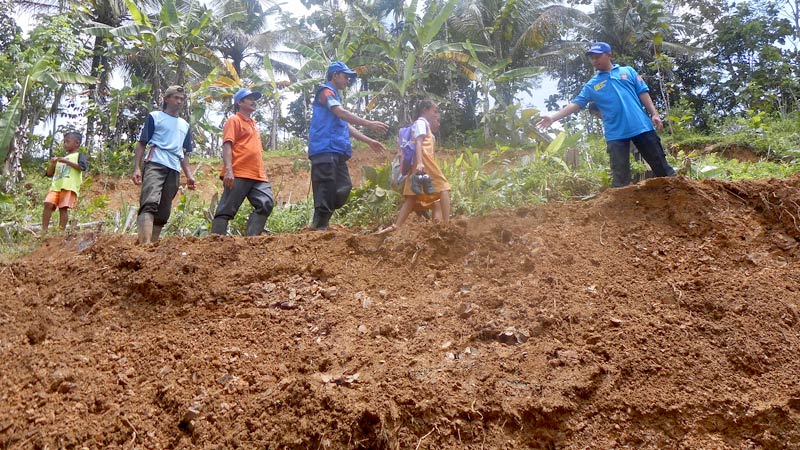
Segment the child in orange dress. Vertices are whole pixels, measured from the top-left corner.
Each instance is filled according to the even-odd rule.
[[[433,219],[448,225],[450,210],[449,183],[434,160],[435,142],[434,132],[438,131],[440,120],[440,111],[438,105],[430,100],[422,100],[417,107],[417,119],[413,126],[413,135],[416,142],[416,155],[414,161],[415,172],[426,174],[430,177],[435,193],[431,194],[416,194],[411,187],[411,176],[407,177],[403,191],[403,201],[395,223],[378,233],[391,232],[403,225],[410,213],[418,209],[433,209]]]

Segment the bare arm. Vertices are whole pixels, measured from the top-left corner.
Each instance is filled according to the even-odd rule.
[[[388,125],[378,121],[371,121],[360,117],[346,110],[340,106],[333,106],[331,110],[336,116],[351,125],[357,125],[362,126],[380,134],[385,134],[388,129]]]
[[[186,176],[187,180],[187,187],[191,190],[196,189],[196,182],[193,176],[193,174],[189,165],[188,158],[188,154],[184,152],[184,156],[181,160],[180,164],[182,169]]]
[[[140,185],[142,182],[142,178],[141,167],[145,149],[145,143],[141,142],[137,142],[135,149],[134,170],[132,178],[135,185]]]
[[[223,162],[224,168],[223,181],[223,185],[229,189],[232,189],[233,187],[234,176],[232,168],[232,146],[230,141],[223,142]]]
[[[50,178],[54,176],[56,164],[59,158],[58,158],[53,157],[50,161],[48,166],[46,170],[46,176]]]
[[[416,171],[418,172],[425,173],[425,169],[422,156],[423,152],[423,142],[426,136],[420,135],[415,140],[415,153]]]
[[[349,125],[349,129],[351,137],[368,144],[370,148],[377,152],[381,151],[385,152],[386,150],[384,145],[378,141],[370,138],[359,131],[351,125]]]
[[[580,106],[575,103],[571,103],[557,112],[549,116],[542,116],[540,120],[536,125],[541,128],[546,128],[550,126],[555,122],[560,120],[580,110]]]
[[[654,125],[659,131],[663,129],[663,122],[657,110],[656,109],[648,92],[642,92],[639,96],[640,101],[645,108],[652,121]]]
[[[80,165],[67,159],[62,157],[63,158],[56,158],[56,161],[60,162],[72,168],[81,171],[85,170],[80,166]]]

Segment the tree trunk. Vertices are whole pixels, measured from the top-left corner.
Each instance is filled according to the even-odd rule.
[[[270,132],[270,137],[268,147],[271,150],[275,150],[277,147],[277,113],[279,110],[279,105],[277,100],[272,100],[272,105],[270,117],[270,124],[269,128]]]
[[[483,84],[484,104],[484,115],[483,119],[484,125],[484,145],[488,145],[490,142],[489,111],[489,89],[488,82]]]

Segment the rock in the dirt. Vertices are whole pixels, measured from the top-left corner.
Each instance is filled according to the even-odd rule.
[[[181,430],[191,435],[194,431],[196,426],[196,421],[200,414],[201,410],[201,406],[196,404],[189,407],[185,413],[178,426]]]
[[[33,345],[39,344],[45,341],[47,335],[47,331],[45,326],[40,323],[31,325],[26,332],[26,336],[30,344]]]
[[[362,324],[358,326],[357,330],[359,334],[367,334],[368,330],[366,326]]]
[[[57,391],[63,393],[69,392],[75,389],[76,385],[73,383],[74,379],[73,374],[67,371],[59,369],[55,371],[52,375],[52,381],[50,387],[50,392],[55,392]],[[65,388],[66,392],[61,392],[61,387],[64,383],[68,383],[73,386]]]
[[[225,374],[219,377],[218,377],[216,381],[220,384],[224,386],[228,384],[233,378],[230,374]]]
[[[588,344],[592,345],[596,344],[602,340],[602,336],[598,334],[594,334],[586,338],[587,345]]]
[[[388,291],[386,290],[379,290],[378,294],[382,299],[386,299],[388,296]]]
[[[457,306],[456,311],[460,318],[467,318],[471,316],[475,311],[477,309],[477,305],[470,303],[462,303]]]
[[[71,382],[65,381],[58,386],[57,392],[63,394],[69,393],[77,389],[77,385],[75,383]]]
[[[553,357],[548,360],[548,364],[553,367],[566,366],[572,366],[576,365],[580,363],[580,356],[578,352],[573,350],[557,350],[553,356]]]
[[[620,327],[625,322],[621,319],[617,318],[611,318],[610,320],[610,324],[614,327]]]
[[[381,324],[377,331],[377,335],[385,337],[392,337],[397,335],[398,331],[397,327],[389,324]]]
[[[502,332],[497,336],[497,340],[502,343],[508,345],[517,345],[525,342],[528,340],[528,336],[521,332],[513,330],[507,330]]]
[[[298,305],[294,301],[288,300],[287,301],[283,301],[279,303],[278,303],[277,307],[280,309],[285,310],[291,310],[298,309]]]
[[[372,304],[373,303],[373,299],[363,291],[358,292],[354,294],[355,299],[361,303],[361,305],[364,309],[368,309]]]

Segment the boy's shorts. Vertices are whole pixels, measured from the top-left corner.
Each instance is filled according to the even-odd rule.
[[[67,190],[63,190],[59,191],[50,191],[45,198],[44,203],[49,203],[55,205],[59,209],[65,208],[72,209],[75,205],[77,201],[77,195],[75,192]]]

